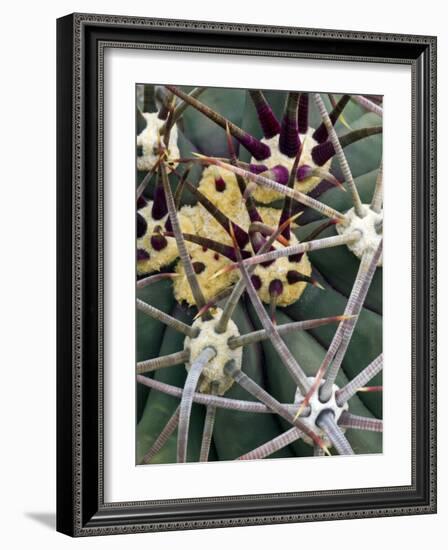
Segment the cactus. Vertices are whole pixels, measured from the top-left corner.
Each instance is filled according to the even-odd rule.
[[[382,105],[378,97],[252,90],[235,90],[143,85],[137,89],[137,464],[376,453],[382,452],[382,164]]]

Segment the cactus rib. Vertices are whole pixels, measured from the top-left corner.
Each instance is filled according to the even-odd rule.
[[[137,298],[137,308],[145,314],[186,335],[187,336],[194,337],[196,334],[195,330],[189,325],[180,321],[158,309],[148,304]]]
[[[248,460],[261,459],[273,454],[293,442],[301,438],[303,434],[298,428],[294,427],[285,432],[253,450],[237,458],[237,460]]]
[[[183,350],[178,352],[172,354],[143,361],[138,362],[136,371],[138,374],[142,374],[154,371],[159,369],[173,366],[178,365],[189,360],[189,350]]]
[[[345,386],[336,392],[336,400],[339,406],[340,406],[351,398],[356,392],[373,378],[377,374],[383,369],[383,354],[382,353]]]
[[[154,457],[164,446],[167,442],[169,438],[176,429],[179,422],[180,406],[178,406],[173,414],[170,418],[149,450],[144,456],[140,462],[144,464],[149,464]]]

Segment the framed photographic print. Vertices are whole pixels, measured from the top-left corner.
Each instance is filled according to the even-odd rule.
[[[78,14],[58,19],[58,531],[77,536],[430,513],[436,512],[435,363],[436,38],[431,37]]]

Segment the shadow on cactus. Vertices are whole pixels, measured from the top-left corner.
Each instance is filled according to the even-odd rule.
[[[137,167],[137,438],[136,463],[143,464],[382,453],[382,97],[370,96],[145,85],[136,87]]]

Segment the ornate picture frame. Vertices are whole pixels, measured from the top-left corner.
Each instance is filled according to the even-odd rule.
[[[87,14],[73,14],[57,20],[57,156],[58,306],[57,437],[57,530],[71,536],[82,536],[340,519],[436,513],[436,41],[435,37],[283,27],[276,27]],[[284,492],[155,500],[149,488],[146,500],[107,502],[104,496],[104,276],[104,113],[104,51],[111,47],[132,50],[145,49],[169,52],[212,53],[219,56],[232,55],[401,65],[410,67],[412,74],[412,207],[412,307],[411,412],[412,418],[411,481],[409,485],[293,492]]]

